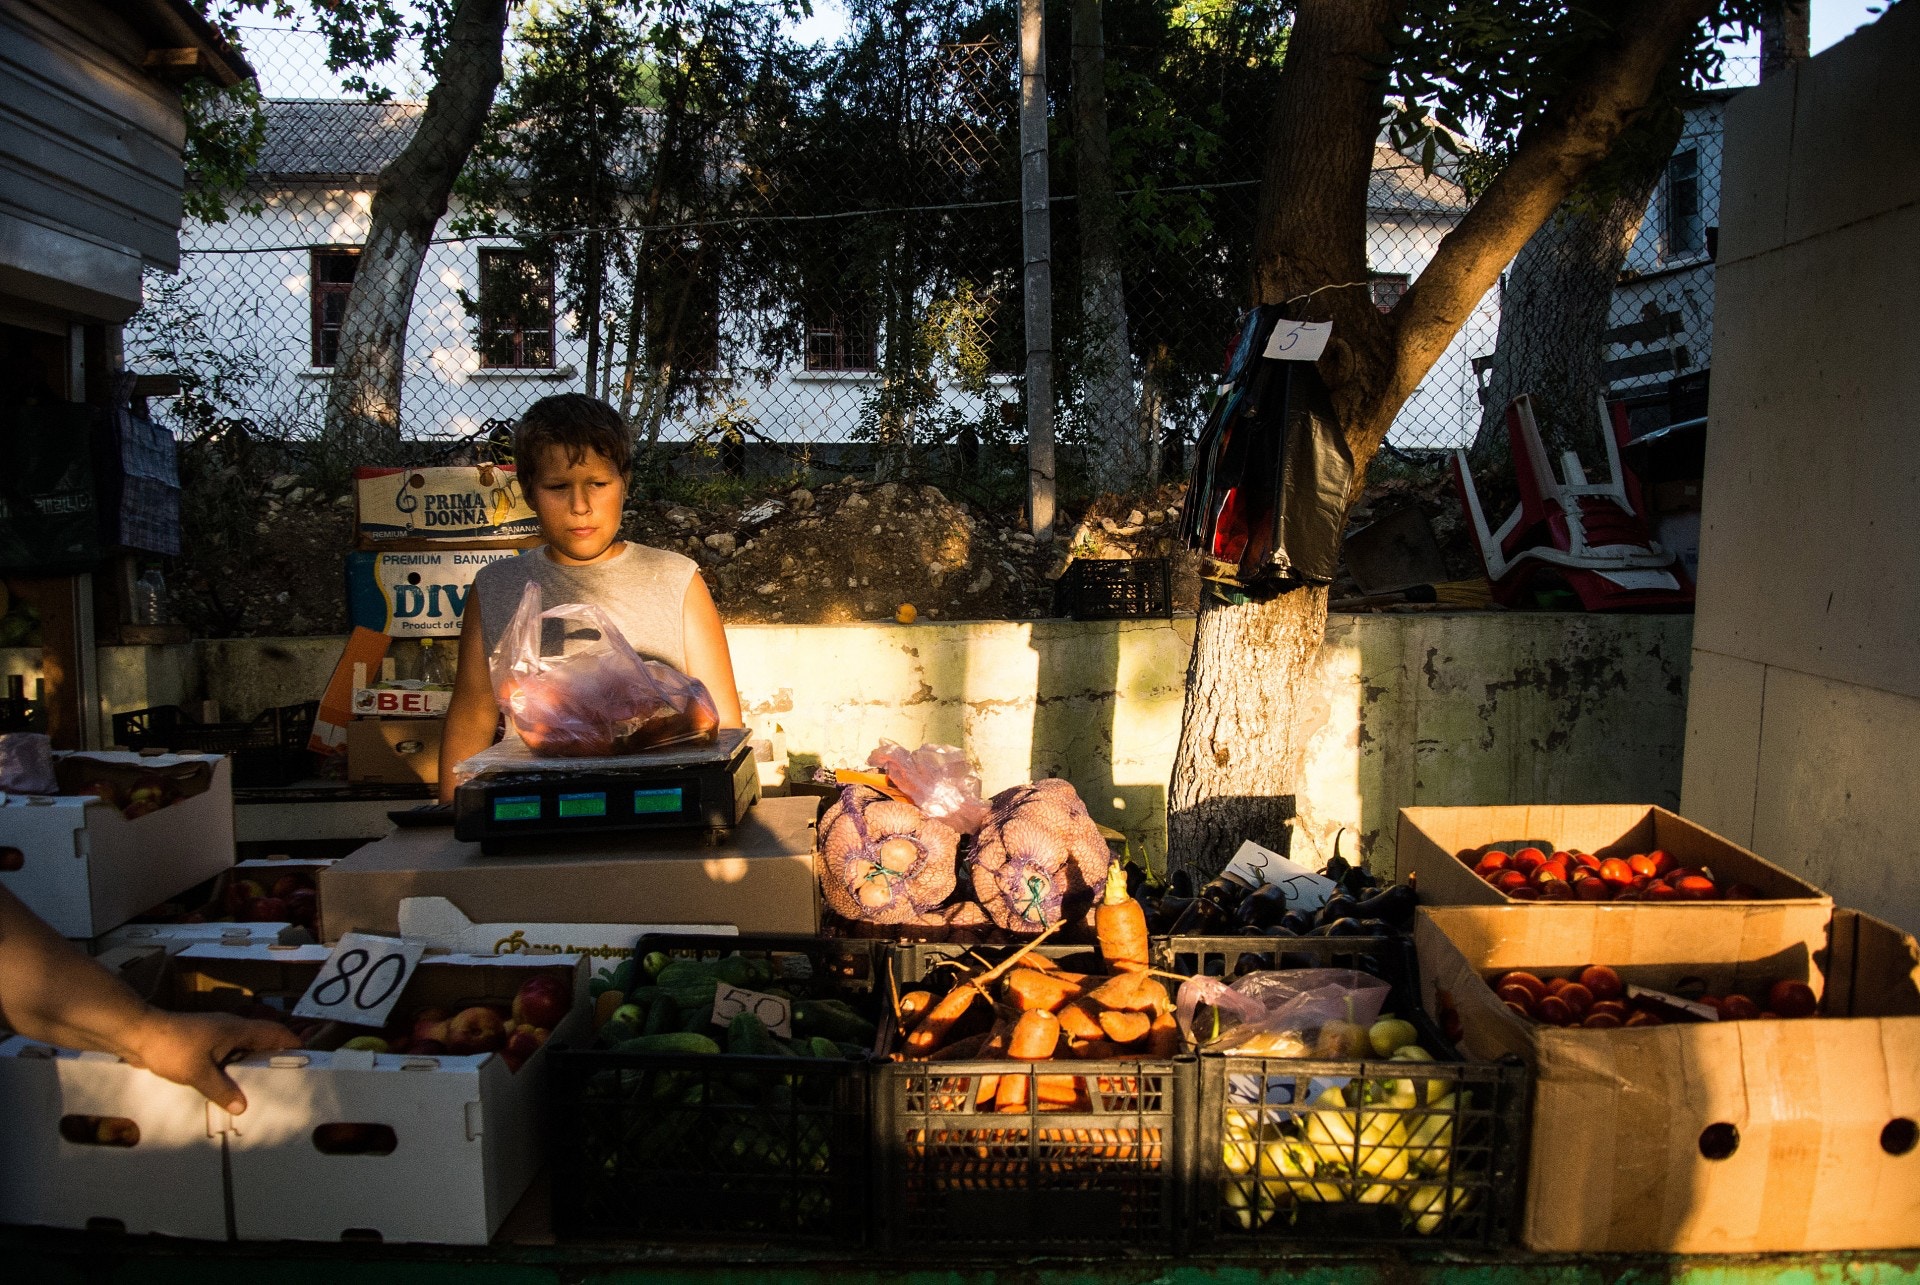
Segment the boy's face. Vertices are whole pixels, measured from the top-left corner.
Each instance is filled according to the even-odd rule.
[[[577,462],[570,462],[565,448],[549,445],[542,454],[527,492],[528,501],[538,517],[543,535],[556,556],[564,562],[586,563],[603,556],[618,537],[622,521],[625,483],[609,460],[596,452],[586,451]]]

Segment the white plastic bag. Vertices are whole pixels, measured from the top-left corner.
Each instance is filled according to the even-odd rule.
[[[591,604],[566,604],[542,611],[540,585],[529,581],[516,612],[488,661],[496,701],[524,742],[535,754],[559,757],[605,756],[710,740],[718,727],[717,709],[704,684],[660,662],[639,658],[605,610]],[[549,619],[578,622],[598,631],[599,640],[571,654],[549,657],[540,655],[542,624]]]
[[[1187,1036],[1207,1052],[1238,1051],[1274,1056],[1343,1058],[1368,1056],[1367,1052],[1325,1047],[1322,1040],[1329,1025],[1341,1024],[1337,1035],[1344,1040],[1372,1026],[1392,990],[1384,980],[1353,969],[1293,969],[1250,972],[1227,985],[1209,977],[1190,977],[1176,995],[1176,1016]]]

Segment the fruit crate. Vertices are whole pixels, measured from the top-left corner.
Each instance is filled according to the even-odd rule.
[[[1080,620],[1143,618],[1171,618],[1170,566],[1166,558],[1140,558],[1136,559],[1073,559],[1055,585],[1054,614]]]
[[[762,1245],[860,1245],[867,1230],[870,1065],[866,1059],[642,1053],[555,1047],[549,1060],[554,1224],[560,1236],[697,1240]],[[880,943],[778,935],[710,936],[677,934],[644,936],[636,947],[635,960],[656,949],[678,959],[718,960],[733,954],[767,963],[772,982],[799,1000],[837,998],[870,1012],[879,1004],[876,962],[885,948]]]
[[[1419,1003],[1417,962],[1410,938],[1159,938],[1153,944],[1156,967],[1229,978],[1254,968],[1353,967],[1386,981],[1392,989],[1384,1010],[1411,1022],[1434,1062],[1292,1058],[1209,1053],[1199,1056],[1194,1124],[1195,1174],[1189,1205],[1193,1243],[1222,1246],[1290,1240],[1433,1241],[1491,1246],[1508,1242],[1517,1222],[1529,1079],[1519,1063],[1464,1063]]]
[[[1184,1121],[1194,1108],[1196,1064],[1190,1056],[1159,1060],[1098,1060],[1028,1064],[1007,1061],[881,1062],[874,1067],[874,1129],[876,1240],[886,1250],[970,1254],[1060,1252],[1088,1255],[1131,1251],[1162,1252],[1178,1247],[1184,1223],[1182,1195],[1190,1178],[1192,1157]],[[978,1106],[1007,1074],[1027,1078],[1025,1102],[1038,1104],[1046,1088],[1072,1078],[1079,1101],[1063,1110],[981,1111]],[[929,979],[943,960],[958,959],[970,948],[942,943],[895,946],[890,959],[901,990]],[[1071,972],[1097,968],[1097,955],[1084,947],[1040,947]],[[890,1020],[883,1028],[881,1054],[889,1054],[899,1033]],[[975,950],[990,962],[1005,957],[1005,949]]]
[[[308,745],[319,702],[308,702],[265,710],[249,722],[200,723],[178,706],[157,706],[112,715],[115,742],[132,750],[162,749],[180,753],[217,753],[231,756],[234,788],[268,788],[288,785],[310,774]]]

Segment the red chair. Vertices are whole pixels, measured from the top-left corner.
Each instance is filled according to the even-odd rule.
[[[1481,550],[1496,601],[1508,606],[1525,605],[1539,587],[1564,584],[1588,611],[1686,609],[1693,603],[1694,589],[1676,555],[1655,542],[1642,514],[1644,508],[1638,480],[1620,464],[1619,447],[1629,439],[1625,408],[1597,399],[1609,470],[1605,483],[1589,483],[1576,454],[1569,450],[1561,457],[1564,480],[1554,474],[1538,431],[1529,396],[1522,395],[1505,412],[1521,504],[1496,531],[1489,528],[1464,450],[1455,450],[1454,477]]]

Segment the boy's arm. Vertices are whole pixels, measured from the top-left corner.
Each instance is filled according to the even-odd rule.
[[[440,751],[438,797],[443,804],[453,801],[455,766],[492,745],[500,717],[493,693],[481,622],[478,593],[468,593],[459,644],[454,690],[444,723]]]
[[[144,1003],[128,986],[59,936],[8,891],[0,887],[0,1023],[30,1039],[64,1047],[109,1052],[175,1082],[190,1085],[233,1114],[245,1109],[245,1099],[220,1066],[229,1054],[242,1051],[270,1051],[294,1047],[298,1043],[291,1031],[277,1023],[243,1019],[223,1013],[181,1014],[163,1012]]]
[[[683,631],[688,674],[702,682],[714,698],[721,728],[738,728],[744,724],[728,646],[721,620],[702,576],[696,573],[689,582],[683,604]]]

